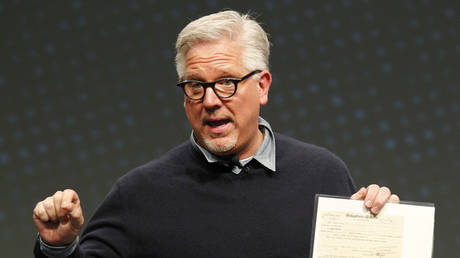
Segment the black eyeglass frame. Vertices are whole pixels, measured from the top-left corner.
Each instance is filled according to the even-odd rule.
[[[262,70],[255,70],[240,78],[221,78],[213,82],[204,82],[196,80],[188,80],[182,81],[176,84],[176,86],[181,87],[186,97],[192,100],[200,100],[204,99],[206,93],[207,87],[211,87],[216,95],[220,98],[229,98],[233,96],[236,92],[238,87],[238,83],[239,83],[245,80],[255,74],[258,73],[262,72]],[[222,97],[216,92],[215,88],[215,84],[222,81],[227,81],[225,80],[233,82],[235,86],[233,93],[231,95]],[[203,94],[204,95],[199,98],[192,98],[186,94],[185,85],[188,83],[196,83],[202,87],[204,89]]]

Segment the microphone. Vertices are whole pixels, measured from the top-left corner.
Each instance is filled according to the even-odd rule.
[[[238,167],[239,168],[243,171],[243,172],[248,173],[249,169],[248,167],[243,166],[240,162],[239,156],[236,154],[233,156],[232,157],[230,161],[230,165],[231,164]]]

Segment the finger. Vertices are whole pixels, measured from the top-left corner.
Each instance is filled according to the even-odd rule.
[[[67,211],[61,208],[63,193],[62,191],[57,191],[53,196],[53,198],[56,214],[60,222],[66,222],[67,220]]]
[[[400,203],[400,199],[398,195],[394,194],[392,194],[389,199],[388,202],[395,203]]]
[[[64,209],[69,212],[72,212],[73,209],[75,204],[78,204],[79,206],[79,198],[77,194],[74,190],[68,189],[67,189],[63,191],[62,198],[61,208]]]
[[[361,187],[358,192],[354,193],[350,198],[350,199],[355,200],[363,200],[367,193],[367,189],[363,187]]]
[[[377,214],[383,207],[390,197],[391,196],[391,192],[389,188],[387,187],[381,187],[379,190],[377,195],[375,199],[372,207],[371,210],[372,213]]]
[[[81,228],[84,222],[84,218],[83,216],[79,198],[77,193],[73,190],[69,189],[65,189],[63,193],[63,198],[62,207],[68,210],[69,212],[69,218],[72,225],[72,227],[79,229]]]
[[[379,186],[375,184],[374,184],[367,186],[367,193],[364,199],[364,203],[365,207],[370,209],[372,207],[376,197],[379,191]]]
[[[55,222],[57,221],[57,218],[56,211],[54,206],[54,202],[52,197],[48,197],[43,201],[43,205],[48,216],[50,221]]]
[[[42,222],[48,222],[49,220],[48,214],[47,214],[43,205],[43,202],[38,202],[36,206],[33,211],[33,216],[35,220],[38,220]]]
[[[71,213],[69,215],[70,222],[73,228],[80,229],[81,229],[84,223],[84,218],[82,212],[81,206],[79,205],[74,209],[73,209]]]

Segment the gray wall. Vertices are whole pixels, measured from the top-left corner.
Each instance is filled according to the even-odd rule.
[[[168,1],[0,1],[0,249],[5,257],[29,257],[36,234],[31,217],[35,203],[59,189],[74,188],[80,193],[87,220],[118,177],[135,167],[157,157],[189,136],[190,128],[183,112],[181,92],[174,85],[177,80],[173,62],[175,36],[189,20],[225,8],[231,8],[255,14],[270,34],[273,43],[271,65],[274,80],[268,105],[264,107],[262,113],[276,131],[326,147],[341,156],[349,166],[357,185],[366,185],[374,182],[388,186],[404,200],[436,203],[435,257],[454,257],[460,244],[459,209],[457,200],[460,165],[460,109],[459,64],[460,54],[459,3],[435,1],[270,1],[185,1],[181,4]]]

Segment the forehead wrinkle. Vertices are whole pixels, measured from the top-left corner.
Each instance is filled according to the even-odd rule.
[[[184,76],[184,78],[189,78],[193,79],[203,80],[205,79],[201,77],[203,76],[201,75],[209,73],[209,69],[206,69],[202,67],[198,67],[198,68],[190,70],[187,70]],[[226,66],[228,67],[213,67],[211,71],[213,72],[211,73],[217,74],[220,76],[227,76],[231,77],[232,75],[232,71],[230,66]]]
[[[230,61],[237,60],[239,61],[237,56],[226,53],[216,53],[212,56],[206,57],[193,55],[187,58],[186,61],[186,66],[193,65],[199,63],[207,63],[218,62],[216,63],[222,62],[226,62]]]
[[[186,71],[184,77],[197,77],[195,76],[202,77],[199,75],[205,74],[211,71],[218,74],[225,75],[230,75],[235,72],[235,68],[233,63],[229,62],[229,59],[221,58],[216,58],[212,59],[198,60],[194,62],[187,63],[186,67]],[[212,64],[212,66],[201,66],[201,64]]]

